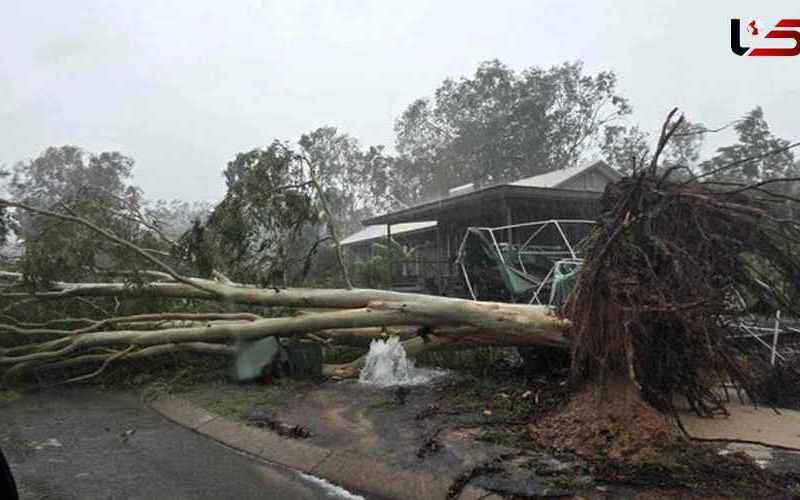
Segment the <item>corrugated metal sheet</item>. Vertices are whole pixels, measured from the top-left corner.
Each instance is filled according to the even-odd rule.
[[[603,162],[594,161],[549,172],[510,183],[511,185],[528,187],[551,188],[569,188],[566,184],[571,180],[592,169],[597,168],[606,167]],[[576,189],[586,189],[582,185]]]
[[[342,246],[376,239],[385,238],[387,233],[387,225],[371,225],[347,237],[341,241]],[[391,229],[392,235],[396,235],[425,229],[435,227],[438,223],[435,221],[424,221],[417,222],[393,224]]]

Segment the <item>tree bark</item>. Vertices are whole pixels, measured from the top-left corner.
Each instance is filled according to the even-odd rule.
[[[17,208],[85,226],[104,238],[127,247],[159,269],[130,274],[121,269],[121,275],[132,274],[152,281],[134,286],[126,282],[78,283],[53,282],[48,290],[34,292],[16,291],[27,285],[20,273],[0,272],[5,290],[0,297],[11,302],[0,312],[5,313],[17,306],[45,300],[104,298],[119,300],[149,298],[206,300],[228,305],[314,309],[329,309],[323,312],[280,318],[262,318],[256,315],[223,313],[192,314],[180,313],[146,314],[94,320],[85,318],[73,319],[78,328],[67,328],[69,321],[30,325],[14,320],[12,324],[0,324],[0,332],[9,335],[55,337],[47,341],[0,348],[0,367],[7,367],[5,375],[38,366],[99,360],[104,356],[100,372],[114,361],[193,346],[220,345],[271,336],[306,336],[322,342],[330,342],[356,331],[358,335],[383,335],[389,327],[416,328],[419,335],[404,341],[411,352],[458,342],[511,345],[567,346],[566,332],[571,323],[556,317],[548,307],[497,303],[478,303],[462,299],[367,289],[296,289],[264,288],[234,283],[224,277],[214,280],[182,276],[172,267],[138,247],[78,216],[62,214],[0,199],[0,205]]]
[[[355,337],[360,339],[382,337],[394,332],[401,333],[411,354],[432,348],[460,344],[520,346],[547,346],[568,347],[565,334],[570,322],[557,318],[548,307],[495,303],[481,303],[460,299],[365,289],[288,289],[272,290],[203,280],[203,288],[215,286],[215,294],[208,293],[200,288],[177,282],[158,282],[132,288],[119,283],[55,284],[53,290],[36,294],[5,293],[6,297],[53,300],[66,297],[114,297],[120,299],[137,297],[190,298],[249,305],[316,308],[327,308],[322,312],[305,312],[293,317],[265,318],[249,313],[165,313],[115,317],[103,320],[75,319],[80,328],[51,328],[55,323],[33,325],[15,324],[0,324],[0,331],[8,335],[36,337],[42,335],[52,340],[0,349],[0,366],[5,366],[7,375],[44,365],[66,366],[101,360],[105,364],[124,359],[135,359],[176,350],[200,350],[198,346],[219,345],[205,351],[231,354],[227,346],[242,340],[249,340],[272,336],[284,337],[305,336],[327,343]],[[357,369],[361,362],[353,362],[343,368]],[[113,354],[96,351],[112,348]]]

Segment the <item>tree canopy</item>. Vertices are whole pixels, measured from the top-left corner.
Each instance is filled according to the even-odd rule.
[[[8,188],[11,195],[18,202],[43,209],[63,211],[86,218],[122,237],[148,248],[156,246],[157,235],[153,230],[144,209],[142,190],[130,183],[134,160],[117,152],[92,153],[75,146],[49,147],[36,158],[15,164]],[[107,241],[98,241],[95,235],[85,227],[65,227],[60,221],[17,210],[13,215],[15,232],[24,245],[23,271],[31,283],[45,283],[54,278],[64,279],[83,277],[107,270],[116,261],[124,261],[135,267],[135,261],[127,250]]]
[[[605,129],[632,110],[626,100],[617,93],[614,72],[600,72],[594,75],[586,75],[580,62],[566,63],[546,69],[532,67],[518,73],[495,59],[481,64],[472,77],[446,80],[435,90],[433,98],[418,99],[408,106],[395,125],[397,151],[400,157],[397,174],[411,199],[446,193],[448,188],[467,182],[490,183],[519,179],[572,165],[589,150],[600,145]]]
[[[285,283],[288,263],[292,256],[289,250],[300,243],[309,227],[321,223],[320,209],[315,200],[312,188],[297,154],[286,144],[276,141],[266,148],[259,148],[239,154],[228,164],[224,172],[227,188],[226,196],[213,210],[207,222],[197,221],[183,241],[193,253],[202,275],[208,276],[217,267],[235,279],[247,278],[255,282],[277,281]]]
[[[393,159],[384,152],[383,146],[372,146],[365,148],[354,138],[334,127],[326,126],[302,135],[298,142],[299,152],[316,171],[319,183],[324,187],[335,219],[345,234],[360,229],[362,220],[398,205],[397,201],[393,199],[390,190],[391,171],[394,165]]]
[[[700,166],[703,172],[715,180],[748,183],[763,181],[785,177],[798,177],[800,170],[794,162],[794,153],[789,149],[790,142],[774,135],[770,130],[760,106],[747,113],[734,126],[739,141],[731,145],[718,148],[715,156],[704,162]],[[732,164],[733,168],[720,168]]]
[[[653,140],[650,135],[643,131],[637,126],[612,125],[605,128],[604,142],[601,147],[602,155],[607,163],[625,175],[633,174],[635,165],[641,165],[651,152],[651,144]],[[692,171],[697,167],[706,132],[705,127],[701,124],[696,124],[686,120],[679,125],[670,141],[665,147],[661,155],[661,168],[684,167]]]
[[[161,255],[168,255],[206,277],[216,270],[242,281],[260,283],[299,284],[311,274],[332,278],[333,256],[331,234],[347,235],[361,229],[361,220],[436,196],[461,183],[474,182],[480,185],[509,181],[572,165],[581,158],[599,155],[624,174],[631,174],[633,165],[642,165],[654,143],[650,135],[630,122],[631,106],[618,92],[613,72],[586,73],[579,61],[546,68],[531,67],[518,72],[495,60],[480,64],[472,76],[446,79],[429,98],[414,100],[396,121],[396,156],[379,145],[364,146],[353,136],[330,125],[303,134],[296,142],[278,141],[237,154],[223,170],[227,189],[224,198],[214,206],[179,201],[149,203],[131,180],[134,160],[118,152],[91,153],[75,146],[50,147],[33,159],[16,164],[8,178],[8,192],[15,201],[45,209],[64,209],[86,218]],[[701,123],[681,122],[660,156],[660,168],[681,167],[704,173],[713,181],[753,182],[800,175],[789,143],[770,132],[761,108],[755,108],[735,124],[738,142],[718,149],[715,156],[701,163],[700,154],[708,131]],[[0,216],[0,238],[13,227],[25,253],[22,268],[32,281],[71,277],[110,268],[112,260],[130,257],[125,250],[105,242],[98,244],[93,235],[81,228],[66,230],[59,222],[13,210]],[[731,164],[735,167],[716,171],[720,166]],[[781,184],[784,193],[792,188],[786,183]]]

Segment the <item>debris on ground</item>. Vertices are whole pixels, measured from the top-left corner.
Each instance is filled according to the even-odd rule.
[[[466,486],[471,481],[476,478],[484,475],[497,472],[501,470],[500,465],[502,461],[502,457],[498,457],[490,461],[474,467],[460,474],[454,481],[448,491],[447,499],[450,500],[457,498]]]
[[[299,438],[307,438],[311,436],[310,431],[304,427],[299,425],[292,425],[277,420],[270,415],[262,411],[254,410],[246,413],[243,417],[248,424],[261,428],[266,428],[276,432],[280,435],[288,437]]]
[[[438,436],[442,429],[436,429],[427,435],[424,440],[423,443],[417,451],[416,456],[421,460],[441,450],[442,445],[438,439]]]
[[[403,386],[399,386],[395,389],[394,394],[395,402],[400,405],[404,405],[408,396],[410,393],[410,388]]]
[[[425,420],[432,417],[436,415],[441,411],[438,405],[433,404],[429,404],[429,405],[415,415],[415,420],[419,421],[421,420]]]

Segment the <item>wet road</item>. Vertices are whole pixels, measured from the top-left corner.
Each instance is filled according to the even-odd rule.
[[[62,389],[36,393],[0,406],[0,444],[10,463],[23,499],[282,499],[353,499],[358,497],[334,493],[291,470],[257,461],[170,422],[143,405],[133,396],[82,389]]]

